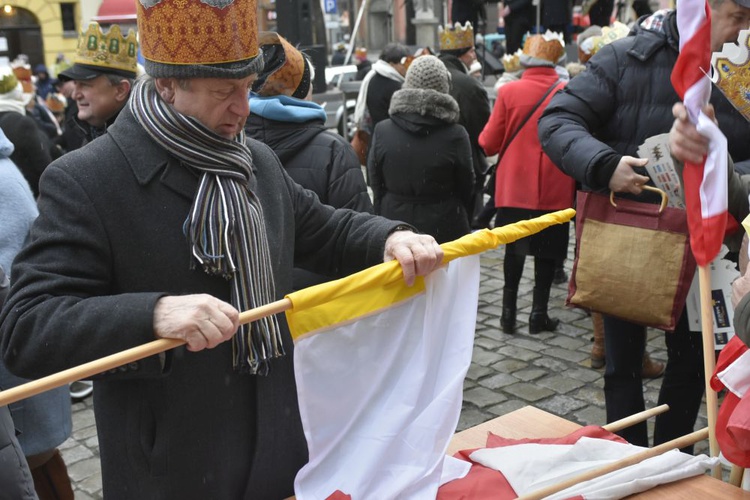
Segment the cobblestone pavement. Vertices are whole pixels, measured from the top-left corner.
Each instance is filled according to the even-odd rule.
[[[462,430],[527,405],[533,405],[582,425],[605,423],[602,370],[591,369],[589,356],[592,338],[591,320],[583,311],[564,307],[567,285],[554,285],[550,302],[550,315],[562,319],[557,332],[529,335],[527,322],[530,309],[533,284],[532,258],[528,259],[519,291],[518,314],[519,327],[514,335],[503,334],[499,328],[503,280],[502,276],[503,248],[482,254],[482,273],[473,361],[465,382],[463,407],[458,430]],[[92,407],[92,399],[73,404],[73,436],[60,447],[74,485],[77,500],[102,499],[98,443]],[[662,332],[651,331],[649,335],[649,351],[654,359],[665,361],[666,353]],[[644,382],[646,407],[656,406],[661,379]],[[706,426],[705,410],[703,406],[696,428]],[[707,445],[700,442],[696,447],[696,452],[705,452]],[[569,273],[572,259],[568,259],[565,265]],[[652,433],[653,421],[648,425]]]

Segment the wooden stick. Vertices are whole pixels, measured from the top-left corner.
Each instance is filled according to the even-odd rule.
[[[0,392],[0,406],[4,406],[78,380],[87,378],[106,371],[174,348],[185,344],[184,340],[170,339],[160,339],[89,362]],[[279,313],[291,309],[292,303],[288,298],[240,313],[240,324],[246,324],[266,316]]]
[[[732,464],[729,478],[728,482],[734,486],[741,487],[742,482],[745,469],[742,467]]]
[[[704,372],[707,415],[709,434],[709,450],[711,458],[719,455],[718,442],[716,438],[716,426],[718,410],[718,396],[709,383],[715,368],[715,348],[713,324],[713,312],[711,292],[712,288],[710,270],[708,266],[699,266],[699,278],[701,313],[703,348]],[[712,476],[721,480],[721,468],[718,464],[712,470]]]
[[[651,417],[665,412],[669,410],[669,406],[666,404],[662,404],[662,405],[637,413],[611,423],[603,426],[602,428],[610,432],[614,433],[646,420]]]
[[[588,471],[563,481],[559,483],[542,488],[529,494],[520,496],[518,500],[538,500],[576,485],[585,481],[587,481],[641,462],[645,460],[662,454],[668,451],[685,447],[707,438],[709,434],[708,427],[703,429],[651,448],[599,468]]]

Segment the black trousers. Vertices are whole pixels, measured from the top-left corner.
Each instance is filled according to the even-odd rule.
[[[655,418],[654,446],[689,433],[693,431],[705,387],[701,332],[689,332],[686,311],[682,315],[674,332],[665,332],[668,359],[657,404],[669,404],[670,410]],[[646,331],[644,327],[604,315],[606,362],[604,386],[607,419],[609,423],[645,409],[641,375],[642,363],[646,342]],[[632,444],[648,447],[647,427],[645,422],[630,427],[618,433]],[[682,450],[692,454],[692,446]]]

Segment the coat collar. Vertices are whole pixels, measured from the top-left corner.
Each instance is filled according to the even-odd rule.
[[[177,159],[169,155],[165,150],[155,143],[133,116],[128,105],[120,113],[114,124],[108,129],[109,135],[121,151],[128,165],[133,172],[140,185],[144,186],[150,183],[161,172],[160,182],[180,195],[192,200],[198,185],[198,176],[187,168],[181,165]]]

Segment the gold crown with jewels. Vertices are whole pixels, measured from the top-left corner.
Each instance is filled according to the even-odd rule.
[[[457,21],[454,26],[446,25],[444,29],[442,26],[438,26],[439,46],[441,51],[448,51],[459,50],[474,47],[474,33],[473,28],[470,22],[466,22],[462,27]]]
[[[91,22],[88,26],[87,30],[80,33],[77,52],[73,63],[93,68],[106,73],[115,73],[130,77],[135,77],[137,72],[137,64],[138,42],[134,30],[130,29],[127,35],[123,37],[120,26],[113,24],[105,34],[97,22]]]
[[[711,78],[714,83],[724,94],[732,104],[746,119],[750,120],[750,30],[742,30],[739,35],[737,44],[731,43],[724,44],[721,51],[713,53],[711,63],[713,70]]]

